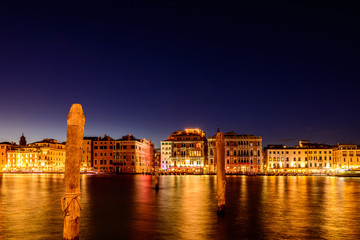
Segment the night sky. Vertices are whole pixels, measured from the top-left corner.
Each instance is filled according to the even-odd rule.
[[[204,130],[208,137],[214,135],[218,127],[223,131],[252,134],[263,137],[263,145],[274,144],[295,145],[299,139],[308,139],[313,142],[333,144],[338,142],[360,144],[360,59],[360,21],[359,6],[354,3],[343,1],[326,1],[315,4],[250,1],[237,3],[222,1],[215,3],[192,1],[119,1],[115,3],[103,1],[94,2],[84,1],[13,1],[12,5],[0,3],[0,103],[0,141],[17,141],[23,132],[29,142],[50,138],[66,141],[66,118],[72,103],[82,103],[86,119],[85,136],[101,136],[105,134],[118,138],[129,133],[139,138],[152,139],[156,146],[172,132],[188,127],[198,127]]]

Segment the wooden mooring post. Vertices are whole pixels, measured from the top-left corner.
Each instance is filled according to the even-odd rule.
[[[85,118],[81,104],[73,104],[68,115],[67,122],[67,133],[66,150],[65,173],[65,195],[62,202],[62,209],[65,214],[64,218],[63,239],[66,240],[70,240],[79,239],[80,209],[81,211],[80,198],[80,165],[82,154],[82,149],[84,130]]]
[[[220,132],[218,128],[218,130],[216,136],[216,150],[217,172],[217,192],[218,206],[217,213],[220,214],[224,214],[225,208],[225,196],[226,190],[225,159],[225,142],[224,133]]]
[[[159,175],[160,175],[157,169],[154,174],[155,176],[155,190],[158,190],[159,188]]]

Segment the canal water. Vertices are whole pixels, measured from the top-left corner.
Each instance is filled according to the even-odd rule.
[[[217,204],[216,193],[216,176],[160,176],[160,190],[155,192],[151,176],[140,175],[106,176],[95,176],[81,175],[81,210],[80,239],[348,239],[360,239],[360,178],[348,178],[305,176],[263,176],[259,177],[235,176],[227,176],[227,207],[224,217],[218,217],[216,213]],[[59,199],[64,195],[64,174],[0,174],[0,239],[62,239],[63,215],[59,201],[52,204],[46,205]]]

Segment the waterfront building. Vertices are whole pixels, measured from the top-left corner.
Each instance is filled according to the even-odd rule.
[[[233,174],[254,172],[253,173],[261,172],[263,168],[262,157],[262,138],[260,137],[249,134],[243,134],[239,135],[234,132],[224,133],[225,141],[225,168],[227,173],[233,173]],[[206,167],[210,173],[216,173],[216,135],[208,138],[208,145],[209,150],[208,153],[208,157],[209,161]]]
[[[137,139],[132,135],[128,134],[120,139],[117,138],[114,151],[114,165],[117,173],[149,173],[152,171],[152,167],[154,163],[153,159],[154,157],[154,145],[151,140],[141,139]]]
[[[34,171],[57,172],[63,172],[65,169],[65,156],[66,158],[65,143],[58,143],[57,140],[51,139],[44,139],[44,140],[37,142],[32,143],[25,146],[16,146],[11,149],[7,151],[7,159],[6,170],[13,171]]]
[[[360,169],[360,149],[358,145],[350,144],[337,144],[334,149],[334,164],[336,169]]]
[[[38,160],[38,170],[53,172],[65,172],[65,162],[66,156],[65,143],[58,143],[58,141],[54,139],[44,139],[44,140],[37,142],[32,143],[27,145],[24,149],[28,148],[38,152],[39,159]]]
[[[35,171],[40,169],[41,168],[40,164],[39,159],[40,152],[38,147],[18,147],[16,148],[8,151],[7,156],[7,161],[6,170],[13,171]]]
[[[328,172],[334,168],[333,159],[333,147],[325,144],[310,143],[306,140],[301,140],[297,146],[289,147],[282,145],[271,145],[267,146],[264,150],[265,154],[265,166],[268,171],[283,172],[285,171],[290,172],[304,172],[308,173],[317,172]]]
[[[93,152],[92,154],[94,140],[96,140],[99,138],[95,137],[84,137],[83,140],[82,151],[81,167],[81,171],[89,171],[93,169]]]
[[[114,157],[113,155],[114,151],[115,141],[114,139],[106,135],[105,134],[103,138],[100,137],[93,139],[92,158],[93,162],[92,164],[94,171],[101,173],[113,173],[115,172],[113,164]]]
[[[1,142],[0,145],[0,172],[2,172],[7,169],[8,165],[7,155],[9,150],[13,150],[16,146],[14,143],[6,142]]]
[[[160,167],[162,171],[167,171],[169,170],[171,166],[170,162],[171,162],[172,148],[172,142],[169,140],[165,140],[160,142],[161,146],[161,154]]]
[[[161,170],[161,148],[154,148],[154,155],[153,159],[152,172],[159,171]]]
[[[203,173],[204,168],[207,158],[207,141],[206,137],[205,132],[199,129],[192,129],[188,128],[181,131],[176,131],[170,135],[164,143],[172,143],[165,145],[168,149],[167,150],[165,146],[164,152],[171,150],[171,155],[169,160],[165,160],[164,165],[169,167],[165,169],[174,172],[184,172],[199,173]],[[165,162],[168,161],[168,164]]]

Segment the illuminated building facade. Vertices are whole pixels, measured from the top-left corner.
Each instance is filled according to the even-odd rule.
[[[99,138],[95,137],[84,137],[83,140],[82,150],[81,169],[83,171],[88,171],[92,170],[93,156],[92,151],[93,153],[93,146],[94,140],[96,140]]]
[[[331,146],[323,144],[309,143],[309,141],[300,141],[298,146],[291,147],[287,147],[283,145],[270,145],[265,148],[265,161],[266,169],[270,171],[281,172],[285,171],[290,172],[325,172],[329,171],[334,168],[333,160],[333,149]]]
[[[247,173],[251,172],[256,173],[262,171],[263,167],[262,160],[262,138],[257,136],[244,134],[239,135],[233,132],[224,133],[225,141],[225,168],[227,173],[231,173],[235,174],[242,173]],[[209,159],[207,168],[208,168],[210,173],[216,173],[216,145],[215,143],[216,139],[216,135],[208,138],[208,149],[209,147],[208,155],[208,159]]]
[[[65,162],[66,156],[65,143],[58,143],[57,140],[51,139],[45,139],[41,141],[33,143],[27,145],[27,147],[33,148],[35,149],[36,148],[39,153],[38,166],[38,170],[44,171],[55,172],[64,172],[65,170]]]
[[[117,140],[116,141],[114,152],[114,165],[117,173],[148,173],[152,172],[154,161],[154,145],[151,141],[144,139],[138,139],[129,134]]]
[[[113,157],[114,152],[115,140],[112,138],[106,135],[105,134],[103,138],[99,137],[94,140],[93,141],[92,155],[93,163],[92,165],[95,172],[104,173],[114,173],[115,171],[113,165],[114,155]]]
[[[5,167],[8,171],[33,171],[56,172],[64,172],[65,168],[65,160],[66,156],[65,145],[64,143],[59,143],[53,139],[44,139],[43,141],[32,143],[25,146],[17,146],[12,149],[7,151],[7,163]]]
[[[171,163],[170,165],[171,160],[170,160],[172,152],[172,143],[170,140],[160,141],[161,147],[161,155],[160,166],[162,171],[167,171],[170,169]]]
[[[360,149],[358,145],[350,144],[337,144],[334,149],[334,164],[337,169],[360,169],[360,164],[359,159],[360,161]]]
[[[171,134],[165,142],[171,142],[166,146],[169,146],[171,151],[170,161],[168,159],[168,163],[170,162],[170,171],[175,172],[182,172],[203,173],[205,163],[207,162],[207,140],[205,134],[205,132],[199,129],[185,129],[182,131],[177,131]]]
[[[7,170],[14,171],[36,171],[42,169],[42,168],[39,161],[40,155],[40,149],[35,147],[36,148],[28,147],[20,147],[22,148],[17,148],[13,150],[8,151],[8,162],[6,168]]]
[[[161,148],[154,148],[154,155],[153,160],[152,171],[150,172],[159,171],[161,170]]]
[[[8,162],[8,156],[7,158],[8,151],[12,150],[17,146],[13,143],[7,142],[1,142],[0,145],[0,172],[2,172],[7,169],[9,163]],[[12,165],[11,163],[10,165]]]

